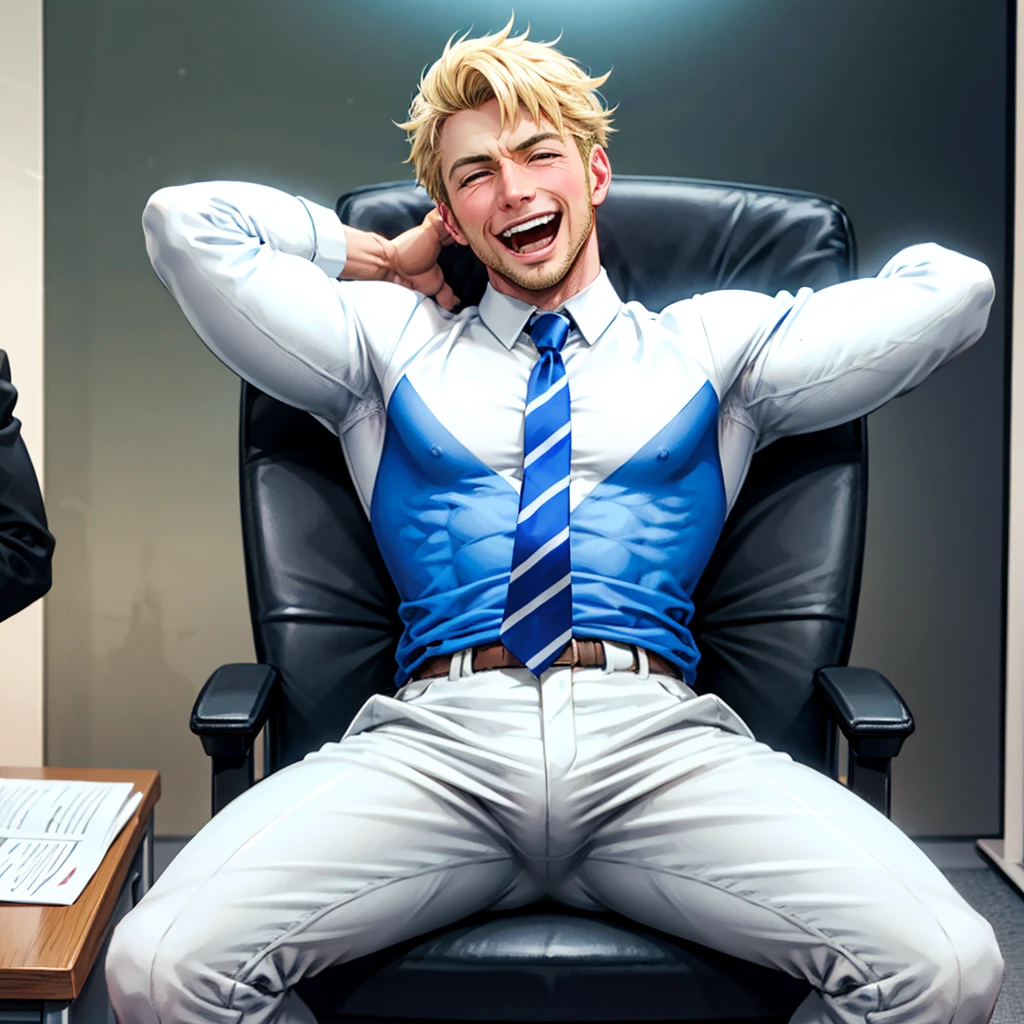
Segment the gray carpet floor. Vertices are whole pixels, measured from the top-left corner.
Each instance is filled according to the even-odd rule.
[[[973,843],[961,842],[919,842],[921,847],[968,902],[991,923],[997,936],[1006,966],[1003,986],[991,1024],[1024,1024],[1024,897],[981,857]],[[155,871],[157,877],[184,845],[185,839],[157,839],[154,852]]]

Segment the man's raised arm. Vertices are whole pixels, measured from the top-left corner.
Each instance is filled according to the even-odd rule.
[[[343,421],[350,402],[374,388],[374,377],[423,295],[387,281],[407,282],[396,267],[396,244],[379,236],[343,226],[332,210],[262,185],[214,181],[161,189],[151,197],[142,217],[147,249],[155,270],[203,341],[224,364],[274,397],[335,422]],[[349,285],[349,279],[378,284]]]
[[[748,420],[762,446],[780,436],[822,429],[859,417],[917,386],[933,371],[972,345],[984,332],[995,291],[991,275],[984,263],[930,243],[907,247],[890,260],[876,277],[838,284],[816,292],[802,288],[794,297],[785,291],[774,297],[743,291],[724,291],[695,297],[693,301],[717,371],[719,396],[729,395],[730,409]]]

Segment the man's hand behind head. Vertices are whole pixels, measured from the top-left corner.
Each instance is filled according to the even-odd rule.
[[[426,216],[421,224],[403,233],[388,243],[392,272],[390,280],[430,296],[444,308],[451,310],[457,306],[459,301],[445,281],[437,261],[442,248],[453,241],[446,229],[435,207]]]

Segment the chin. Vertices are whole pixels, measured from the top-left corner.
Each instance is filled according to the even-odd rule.
[[[557,286],[567,277],[580,258],[583,250],[582,244],[574,255],[571,251],[570,246],[563,241],[556,250],[547,254],[535,263],[531,263],[524,259],[517,260],[509,259],[504,252],[496,253],[491,251],[483,255],[477,251],[478,257],[491,269],[511,284],[526,291],[539,292],[549,291]]]
[[[520,266],[506,267],[499,271],[503,277],[511,283],[526,290],[540,292],[549,290],[559,284],[568,274],[571,269],[571,263],[563,262],[561,266],[542,265],[534,269],[527,266]]]

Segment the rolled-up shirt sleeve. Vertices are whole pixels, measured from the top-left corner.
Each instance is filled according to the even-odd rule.
[[[780,436],[823,429],[864,415],[917,386],[932,372],[976,342],[984,332],[995,293],[991,273],[983,263],[932,243],[909,246],[891,259],[876,277],[841,283],[816,291],[801,288],[795,296],[784,291],[773,297],[745,291],[722,291],[694,297],[717,379],[716,390],[733,415],[745,419],[757,435],[759,448]]]
[[[345,267],[346,245],[345,230],[334,211],[267,186],[236,182],[209,182],[160,189],[150,198],[142,218],[147,250],[154,269],[204,343],[229,368],[275,398],[336,423],[342,423],[354,401],[365,397],[376,388],[381,367],[423,295],[385,282],[348,282],[336,280]]]

